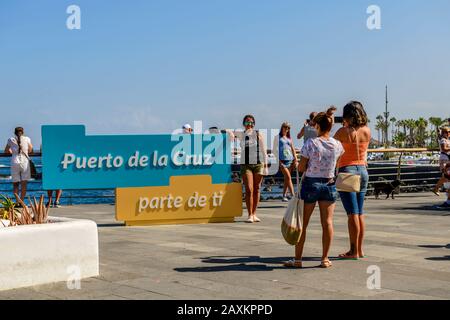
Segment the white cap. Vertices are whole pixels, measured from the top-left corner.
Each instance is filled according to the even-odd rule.
[[[184,124],[182,128],[183,129],[191,129],[193,128],[189,125],[191,124]]]

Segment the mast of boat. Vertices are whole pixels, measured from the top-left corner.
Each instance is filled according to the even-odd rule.
[[[389,117],[390,113],[388,111],[388,87],[386,84],[385,91],[385,110],[384,114],[385,120],[385,129],[384,127],[385,132],[385,136],[384,147],[386,148],[388,147],[389,139],[388,135],[389,129]]]

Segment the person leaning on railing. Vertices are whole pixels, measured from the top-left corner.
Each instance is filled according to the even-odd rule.
[[[343,127],[338,130],[335,135],[335,139],[341,142],[345,151],[338,164],[339,172],[360,175],[361,179],[360,188],[360,192],[339,192],[341,200],[348,216],[348,224],[350,244],[350,250],[338,256],[343,259],[356,259],[364,257],[363,247],[363,243],[365,232],[364,203],[365,195],[367,191],[369,178],[367,167],[367,152],[371,139],[371,132],[368,126],[368,119],[362,103],[356,101],[352,101],[345,106],[343,112]]]
[[[14,136],[8,139],[4,152],[11,155],[11,173],[13,185],[13,190],[14,194],[19,194],[19,184],[21,188],[20,193],[20,198],[24,201],[27,190],[27,184],[31,177],[31,171],[29,155],[33,152],[33,147],[30,138],[24,135],[24,129],[21,127],[17,127],[14,132]],[[19,199],[16,196],[17,203]]]

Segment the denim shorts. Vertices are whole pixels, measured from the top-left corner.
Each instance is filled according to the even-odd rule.
[[[285,168],[290,169],[293,163],[293,160],[280,160],[280,165],[284,167]]]
[[[348,166],[339,169],[339,172],[357,174],[361,176],[360,192],[339,192],[340,197],[344,207],[348,215],[354,214],[361,215],[363,214],[364,201],[368,186],[369,178],[368,172],[366,166]]]
[[[329,183],[330,179],[326,178],[315,178],[305,177],[302,182],[301,199],[306,203],[315,203],[318,201],[336,202],[337,198],[337,193],[335,183]]]

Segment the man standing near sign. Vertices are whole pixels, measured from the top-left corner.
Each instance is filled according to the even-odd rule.
[[[256,216],[256,210],[258,206],[260,198],[260,190],[264,175],[267,175],[267,154],[263,138],[260,132],[254,129],[256,123],[255,118],[251,115],[246,115],[243,120],[244,131],[228,131],[232,139],[236,138],[240,140],[241,154],[240,167],[241,165],[241,175],[245,188],[245,196],[248,215],[247,223],[253,223],[262,221]]]
[[[183,134],[192,134],[193,132],[193,130],[190,124],[184,124],[182,128]]]

